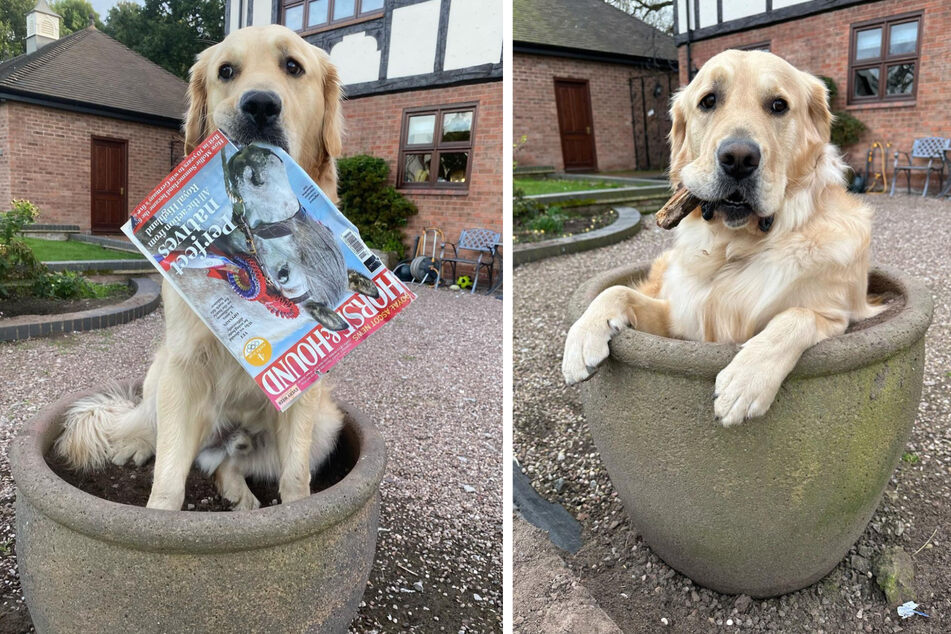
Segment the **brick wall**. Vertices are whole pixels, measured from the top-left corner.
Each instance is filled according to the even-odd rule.
[[[7,139],[0,134],[0,147],[3,151],[0,163],[0,198],[5,205],[10,198],[25,198],[35,203],[40,210],[39,223],[75,224],[88,233],[91,222],[90,176],[92,136],[128,140],[128,201],[130,210],[142,200],[171,169],[169,142],[182,138],[176,130],[9,101],[0,106],[0,121],[6,120]]]
[[[10,190],[10,149],[8,145],[8,127],[7,123],[9,108],[0,103],[0,211],[4,211],[8,209],[8,204],[12,198]]]
[[[668,79],[671,87],[676,88],[676,75],[632,66],[556,57],[517,53],[513,59],[512,69],[514,101],[513,124],[514,143],[519,143],[522,137],[527,137],[526,142],[518,147],[515,159],[520,166],[553,166],[560,172],[564,167],[554,90],[554,78],[589,80],[594,134],[599,171],[642,169],[647,168],[643,128],[644,122],[643,109],[638,101],[632,113],[630,79],[643,77],[650,77],[661,83],[663,90],[651,117],[649,142],[652,157],[656,156],[657,148],[666,148],[666,135],[670,128],[666,107]]]
[[[435,226],[443,230],[447,240],[455,242],[463,228],[482,227],[502,232],[502,82],[494,81],[453,87],[411,91],[358,98],[346,101],[343,110],[348,132],[344,142],[344,156],[367,154],[387,159],[391,172],[391,181],[395,184],[403,111],[407,108],[434,106],[472,102],[477,102],[474,144],[470,159],[472,161],[469,188],[467,192],[400,190],[403,194],[412,199],[419,209],[419,214],[413,217],[404,232],[409,248],[424,227]]]
[[[698,68],[708,59],[726,48],[770,41],[771,50],[802,70],[832,78],[837,83],[838,95],[832,106],[832,110],[845,110],[863,122],[869,128],[855,145],[842,148],[849,163],[863,173],[866,151],[874,141],[890,141],[894,149],[910,152],[913,139],[925,136],[951,137],[951,116],[948,104],[951,87],[951,5],[945,0],[880,0],[774,25],[692,43],[691,48],[692,64]],[[917,96],[914,105],[884,106],[880,104],[846,105],[847,97],[850,26],[854,23],[922,10],[921,55],[917,71]],[[680,46],[680,82],[687,81],[686,50]],[[893,161],[890,154],[885,165],[890,185]],[[913,178],[912,185],[920,188],[924,178]],[[904,176],[900,176],[899,184],[904,185]],[[876,168],[881,165],[876,157]]]

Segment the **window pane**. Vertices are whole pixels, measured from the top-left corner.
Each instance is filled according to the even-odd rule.
[[[304,8],[303,5],[298,5],[294,7],[285,9],[285,16],[284,23],[290,30],[298,31],[302,29],[303,25],[303,12]]]
[[[914,54],[917,49],[918,21],[890,26],[889,55],[908,54]]]
[[[412,116],[409,119],[409,127],[407,139],[407,144],[413,145],[424,144],[432,144],[434,137],[435,114]]]
[[[438,182],[465,183],[469,153],[467,152],[455,152],[453,153],[441,153],[439,157],[439,167]]]
[[[429,152],[425,154],[416,154],[406,155],[404,159],[404,164],[403,183],[420,183],[429,181],[431,160],[432,156]]]
[[[878,96],[879,74],[880,72],[878,68],[856,70],[854,78],[854,93],[856,97]]]
[[[898,64],[900,65],[889,66],[887,70],[886,95],[896,95],[911,94],[913,89],[914,79],[914,64]]]
[[[443,115],[443,121],[441,141],[446,142],[462,142],[469,141],[471,137],[471,133],[473,114],[472,110],[467,112],[459,112],[447,113]]]
[[[362,0],[361,7],[361,13],[367,13],[383,9],[384,4],[384,0]]]
[[[328,17],[328,4],[329,0],[314,0],[309,3],[308,26],[311,27],[326,24]]]
[[[334,4],[333,17],[335,21],[355,16],[355,0],[335,0]]]
[[[882,30],[881,27],[858,32],[856,38],[856,60],[869,59],[877,58],[881,56],[881,48]]]

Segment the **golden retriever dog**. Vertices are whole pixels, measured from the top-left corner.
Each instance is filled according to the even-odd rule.
[[[244,478],[250,475],[278,480],[281,499],[285,504],[310,495],[311,472],[332,450],[343,419],[323,381],[312,387],[284,413],[277,413],[259,387],[168,283],[163,288],[166,336],[147,374],[140,397],[118,387],[79,401],[69,412],[55,449],[76,468],[91,468],[109,461],[122,465],[131,458],[139,465],[155,454],[154,476],[148,508],[179,510],[183,503],[187,475],[194,462],[214,477],[220,493],[240,510],[260,507]],[[239,145],[261,140],[282,147],[297,160],[330,198],[336,200],[336,158],[341,152],[340,80],[327,55],[281,25],[240,29],[200,54],[191,70],[188,92],[189,105],[184,125],[187,153],[218,127]]]
[[[626,326],[656,335],[701,341],[742,343],[740,351],[716,377],[713,410],[716,420],[728,427],[767,413],[783,381],[806,349],[829,337],[843,334],[850,323],[870,317],[882,310],[867,299],[868,253],[871,231],[871,210],[845,191],[843,162],[829,140],[831,119],[825,84],[770,53],[729,50],[713,57],[672,101],[670,180],[675,187],[682,186],[704,202],[677,226],[674,247],[655,260],[646,279],[635,287],[617,286],[604,290],[568,332],[561,368],[568,385],[588,379],[609,354],[609,340]]]

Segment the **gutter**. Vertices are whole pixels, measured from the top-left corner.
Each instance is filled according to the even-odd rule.
[[[182,122],[180,118],[172,118],[159,115],[90,104],[73,100],[59,98],[33,93],[23,93],[3,87],[0,91],[0,102],[11,101],[43,106],[77,113],[94,115],[121,120],[178,130],[181,128]]]

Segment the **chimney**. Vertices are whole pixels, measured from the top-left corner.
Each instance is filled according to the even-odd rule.
[[[59,39],[61,16],[52,11],[46,0],[37,0],[36,6],[26,15],[27,28],[26,30],[27,36],[25,41],[27,53],[32,53],[46,45]]]

